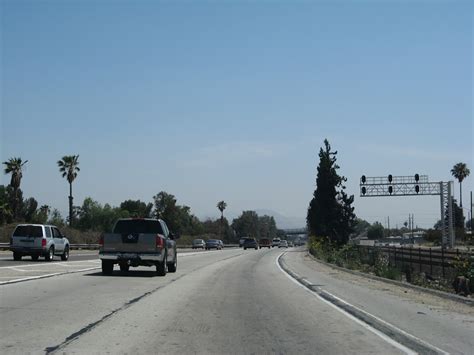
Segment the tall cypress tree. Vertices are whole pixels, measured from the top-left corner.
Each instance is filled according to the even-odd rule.
[[[320,149],[319,155],[320,161],[317,169],[316,188],[309,206],[307,216],[307,227],[311,234],[319,237],[323,237],[338,245],[345,244],[353,230],[355,218],[354,209],[351,205],[354,200],[354,196],[348,196],[345,191],[344,183],[347,179],[337,174],[339,167],[336,163],[336,159],[337,151],[332,152],[331,147],[327,139],[324,142],[325,147]]]

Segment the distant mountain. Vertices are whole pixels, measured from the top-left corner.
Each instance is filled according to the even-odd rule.
[[[258,209],[254,211],[260,216],[266,215],[274,217],[278,229],[287,229],[304,228],[306,225],[305,217],[291,217],[285,216],[275,211],[266,209]]]

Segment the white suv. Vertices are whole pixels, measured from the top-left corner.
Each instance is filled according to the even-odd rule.
[[[70,245],[68,240],[59,230],[56,226],[36,224],[19,224],[15,229],[10,240],[10,249],[13,253],[14,260],[21,260],[22,257],[29,255],[34,260],[38,260],[39,256],[44,256],[46,261],[52,261],[55,255],[60,256],[63,261],[68,260],[69,256]]]

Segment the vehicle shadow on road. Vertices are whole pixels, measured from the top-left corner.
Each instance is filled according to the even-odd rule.
[[[84,274],[83,276],[108,277],[138,277],[145,278],[160,277],[153,271],[134,271],[122,272],[118,270],[116,270],[110,275],[105,275],[101,273],[103,272],[96,272]]]

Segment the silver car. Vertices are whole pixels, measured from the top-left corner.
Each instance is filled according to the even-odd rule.
[[[205,249],[206,245],[205,241],[202,239],[196,239],[192,241],[192,249]]]
[[[45,258],[46,261],[52,261],[55,255],[60,256],[63,261],[68,260],[69,256],[70,245],[68,240],[60,231],[56,226],[36,224],[19,224],[15,229],[10,240],[10,249],[13,253],[13,259],[17,261],[22,259],[23,256],[31,256],[32,260],[37,260],[40,256]]]

